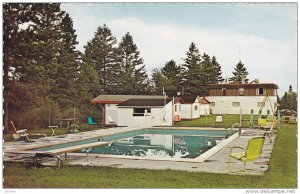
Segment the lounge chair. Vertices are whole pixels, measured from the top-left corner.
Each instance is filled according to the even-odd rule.
[[[274,132],[274,130],[276,122],[274,121],[270,127],[268,126],[264,127],[264,128],[266,131],[264,131],[264,134],[266,137],[267,135],[270,141],[271,144],[273,142],[271,138],[271,137]],[[270,129],[268,130],[265,129]]]
[[[49,152],[44,152],[42,153],[36,153],[33,158],[33,165],[34,167],[38,167],[40,163],[39,159],[40,161],[43,158],[57,158],[57,167],[60,167],[61,165],[62,160],[61,159],[59,155]]]
[[[265,137],[254,137],[249,140],[246,149],[242,147],[238,146],[233,146],[230,150],[228,162],[229,166],[228,167],[228,171],[230,174],[230,170],[231,158],[244,162],[244,168],[246,172],[247,175],[248,173],[248,172],[246,168],[246,163],[250,161],[256,160],[261,156],[262,152],[263,144],[264,146]],[[244,151],[242,152],[236,153],[232,153],[233,149],[241,149]]]
[[[21,137],[25,137],[25,138],[28,142],[32,142],[32,140],[27,136],[32,135],[38,135],[47,137],[47,135],[46,134],[34,133],[26,133],[27,129],[17,130],[13,122],[14,121],[10,121],[12,125],[14,132],[12,135],[14,139],[14,143],[15,142],[21,138]],[[48,140],[49,142],[49,139]]]
[[[93,117],[88,117],[88,124],[92,125],[96,125],[97,123],[94,122],[92,118]]]
[[[276,117],[274,116],[269,115],[265,118],[258,118],[258,127],[261,128],[265,128],[266,126],[270,126],[276,121]]]
[[[110,115],[109,117],[108,115],[108,120],[109,124],[114,125],[118,124],[114,121],[113,120]]]
[[[222,116],[216,116],[215,125],[216,128],[217,123],[221,123],[223,128],[223,121]]]

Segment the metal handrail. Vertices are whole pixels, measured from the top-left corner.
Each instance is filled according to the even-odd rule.
[[[237,126],[239,129],[239,137],[241,134],[241,127],[240,123],[236,123],[232,124],[232,125],[230,129],[230,130],[234,130],[232,129]]]

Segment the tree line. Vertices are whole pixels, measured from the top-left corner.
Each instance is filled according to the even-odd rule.
[[[143,58],[130,33],[126,33],[118,43],[107,25],[99,26],[93,37],[84,47],[84,53],[79,52],[75,47],[78,43],[72,19],[67,12],[60,10],[60,3],[3,3],[3,80],[4,90],[3,94],[4,122],[5,132],[9,131],[9,121],[13,120],[17,126],[32,128],[45,127],[56,122],[59,118],[72,117],[76,106],[76,114],[83,119],[87,116],[93,116],[98,117],[99,108],[91,105],[90,100],[100,94],[162,94],[163,87],[167,95],[176,95],[178,91],[187,94],[198,94],[205,93],[205,85],[223,82],[221,67],[215,56],[210,56],[206,53],[201,54],[193,41],[189,46],[182,64],[176,64],[175,60],[170,60],[161,68],[154,69],[151,78],[147,75]],[[240,83],[241,77],[249,75],[241,60],[237,65],[229,81]]]
[[[284,94],[281,99],[278,96],[278,101],[280,105],[280,109],[288,109],[292,110],[297,111],[297,93],[295,91],[294,92],[292,87],[290,84],[288,91],[284,93]]]

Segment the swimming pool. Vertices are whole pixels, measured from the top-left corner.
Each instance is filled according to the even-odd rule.
[[[33,149],[36,151],[50,151],[75,146],[91,144],[99,142],[99,143],[104,142],[105,144],[98,145],[85,149],[79,149],[75,152],[82,153],[99,154],[109,156],[130,158],[131,157],[137,157],[140,159],[162,159],[166,160],[191,159],[196,159],[205,153],[208,156],[212,154],[207,154],[207,150],[214,150],[211,148],[224,147],[219,145],[233,138],[232,137],[237,131],[229,130],[206,130],[176,129],[143,129],[139,130],[105,136],[86,139],[79,141],[71,142]]]

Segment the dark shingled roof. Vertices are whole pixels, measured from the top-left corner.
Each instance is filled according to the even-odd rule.
[[[198,96],[196,95],[185,95],[180,97],[182,98],[182,99],[184,103],[194,103],[196,100]]]
[[[165,103],[164,99],[130,99],[118,105],[120,107],[143,107],[164,106],[165,104]],[[167,99],[166,100],[166,104],[167,104],[173,99],[169,98]]]
[[[116,102],[120,103],[125,101],[129,99],[164,99],[164,96],[160,95],[162,96],[143,95],[100,95],[90,101],[93,103],[107,103]]]

